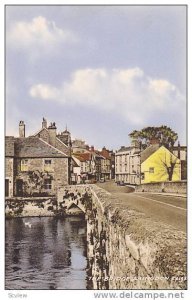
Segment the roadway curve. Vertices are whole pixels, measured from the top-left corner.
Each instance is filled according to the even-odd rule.
[[[118,206],[122,206],[123,209],[127,208],[136,210],[145,214],[149,218],[155,221],[159,221],[172,226],[177,230],[181,231],[186,232],[187,224],[187,198],[182,196],[159,194],[145,193],[131,192],[134,191],[128,188],[129,187],[118,186],[113,182],[106,182],[97,184],[100,187],[110,192],[113,196],[112,198]]]

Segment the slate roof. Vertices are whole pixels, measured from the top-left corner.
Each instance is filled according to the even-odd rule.
[[[80,166],[79,163],[79,159],[76,159],[78,158],[73,155],[72,158],[73,167],[79,167]]]
[[[126,146],[122,147],[117,151],[117,153],[122,152],[129,151],[133,148],[131,147],[124,147]]]
[[[8,157],[14,157],[14,137],[12,136],[6,136],[5,139],[5,156]]]
[[[132,146],[127,146],[129,147],[122,147],[115,153],[117,154],[122,152],[126,152],[131,151],[131,156],[132,155],[141,153],[140,152],[140,149],[136,148]],[[133,151],[131,150],[135,149],[135,151]]]
[[[25,158],[23,157],[31,158],[58,157],[68,157],[64,153],[57,149],[52,146],[41,139],[37,137],[29,137],[27,138],[15,138],[15,156]]]
[[[142,163],[150,156],[160,148],[161,147],[157,144],[153,144],[155,145],[151,145],[145,149],[145,150],[141,152],[141,163]]]

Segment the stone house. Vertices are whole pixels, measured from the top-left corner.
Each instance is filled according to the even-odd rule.
[[[70,132],[66,130],[61,133],[62,134],[57,134],[57,128],[55,122],[51,123],[48,127],[47,125],[47,121],[43,118],[42,127],[38,132],[31,136],[40,138],[46,142],[64,153],[69,156],[71,155],[71,139]]]
[[[55,123],[51,124],[47,129],[46,120],[43,118],[42,128],[35,134],[33,136],[25,137],[25,125],[23,121],[20,121],[19,126],[19,138],[11,137],[6,137],[5,140],[5,193],[7,197],[18,196],[43,196],[56,194],[58,188],[62,187],[70,183],[71,177],[71,168],[70,143],[67,145],[57,136]]]
[[[5,151],[6,155],[5,160],[5,171],[6,169],[5,176],[5,196],[9,196],[11,197],[13,196],[14,178],[14,137],[12,136],[8,136],[10,137],[6,137],[5,142]]]

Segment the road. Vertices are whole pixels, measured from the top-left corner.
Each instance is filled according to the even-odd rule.
[[[119,205],[127,206],[127,208],[133,209],[140,212],[145,213],[145,215],[153,220],[162,222],[169,225],[173,226],[177,230],[181,231],[186,232],[187,222],[187,201],[186,197],[182,197],[171,195],[162,194],[142,193],[136,193],[127,187],[123,186],[118,186],[113,182],[107,182],[103,183],[96,184],[100,187],[106,190],[115,196],[115,201]]]

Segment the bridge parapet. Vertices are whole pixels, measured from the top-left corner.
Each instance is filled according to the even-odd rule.
[[[21,216],[54,215],[61,216],[66,214],[80,211],[85,214],[87,221],[87,241],[88,249],[87,253],[88,265],[88,276],[93,289],[186,289],[186,269],[187,259],[186,254],[187,242],[185,233],[165,224],[151,220],[142,213],[133,210],[122,204],[120,199],[113,195],[94,185],[73,185],[59,190],[57,199],[31,200],[6,200],[6,211],[12,215]]]
[[[186,289],[186,249],[187,245],[186,240],[186,233],[176,230],[172,227],[162,223],[153,221],[145,216],[145,214],[129,209],[121,204],[121,200],[102,189],[94,185],[82,185],[66,187],[63,195],[65,200],[69,196],[71,202],[79,200],[78,204],[85,213],[87,221],[88,263],[88,276],[92,282],[94,289]]]

